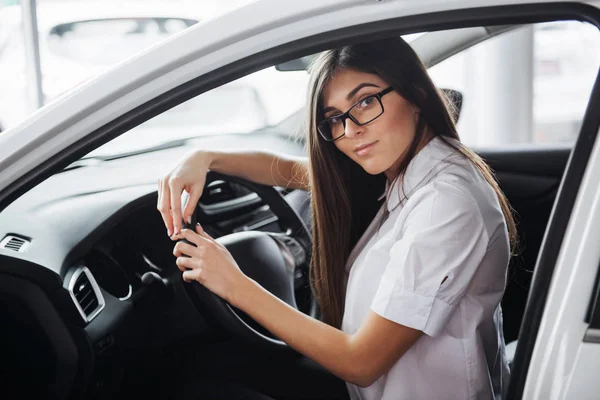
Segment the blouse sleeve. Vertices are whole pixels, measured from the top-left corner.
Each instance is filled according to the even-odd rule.
[[[458,191],[448,183],[435,182],[414,193],[405,205],[406,217],[390,251],[390,260],[385,270],[371,306],[372,310],[384,318],[421,331],[430,336],[435,336],[440,333],[469,285],[486,252],[489,239],[482,216],[475,199]]]

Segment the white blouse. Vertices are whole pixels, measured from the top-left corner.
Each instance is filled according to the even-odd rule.
[[[353,250],[346,265],[348,276],[342,331],[353,334],[359,329],[370,311],[399,324],[423,331],[424,335],[399,359],[387,373],[366,389],[347,383],[351,399],[413,400],[418,399],[499,399],[507,389],[509,374],[502,328],[502,314],[500,303],[504,292],[509,258],[509,240],[505,221],[496,193],[470,161],[436,137],[420,150],[410,163],[404,175],[402,185],[397,178],[386,190],[387,200]]]

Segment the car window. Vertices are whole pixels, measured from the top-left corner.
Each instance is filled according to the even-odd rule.
[[[121,61],[132,55],[145,49],[165,38],[194,24],[197,21],[190,19],[168,18],[124,18],[120,19],[103,19],[65,23],[54,26],[49,32],[47,40],[49,50],[52,54],[70,59],[74,61],[99,65],[112,65]]]
[[[462,139],[467,145],[488,147],[528,143],[533,144],[572,143],[576,139],[600,63],[600,32],[590,24],[573,21],[561,21],[522,27],[488,40],[461,52],[430,68],[429,72],[437,86],[455,89],[463,93],[463,109],[457,126]],[[530,56],[521,56],[520,51],[529,51]]]
[[[10,52],[10,48],[13,46],[14,38],[22,34],[19,24],[15,22],[18,20],[16,7],[5,7],[0,9],[0,64],[1,64],[7,53]]]
[[[5,50],[8,45],[9,41],[11,35],[9,34],[12,33],[8,31],[8,29],[0,27],[0,59],[2,58],[4,50]]]
[[[145,122],[95,150],[87,156],[111,156],[152,147],[176,140],[208,135],[227,134],[247,134],[277,125],[290,116],[301,113],[306,100],[306,92],[309,76],[306,71],[279,71],[274,67],[269,67],[246,76],[202,94],[183,103]]]

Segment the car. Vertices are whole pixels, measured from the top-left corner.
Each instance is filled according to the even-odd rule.
[[[37,8],[40,61],[44,104],[95,75],[152,45],[195,24],[202,18],[201,13],[188,6],[185,11],[178,11],[168,4],[157,2],[146,2],[143,7],[134,2],[59,2],[41,3]],[[5,94],[0,99],[0,131],[21,121],[30,113],[31,105],[35,100],[26,97],[28,80],[26,72],[26,50],[22,35],[22,6],[16,5],[0,8],[0,86]]]
[[[301,377],[309,373],[320,377],[324,396],[331,380],[317,365],[307,364],[289,347],[198,285],[183,283],[172,256],[172,247],[157,209],[157,179],[184,155],[196,148],[256,148],[296,155],[306,154],[299,101],[288,87],[301,87],[307,75],[300,67],[309,56],[336,45],[387,35],[410,35],[411,45],[430,69],[473,46],[532,25],[565,20],[585,21],[597,31],[600,27],[600,1],[566,3],[537,0],[522,5],[508,0],[451,2],[436,0],[425,2],[340,0],[291,2],[259,0],[210,20],[206,20],[83,83],[0,135],[0,317],[2,321],[0,356],[4,393],[49,398],[167,398],[197,377],[216,380],[219,372],[236,381],[284,398],[302,398],[308,390]],[[517,216],[521,247],[510,268],[510,278],[503,301],[504,336],[513,352],[508,399],[595,398],[600,388],[594,373],[600,354],[599,228],[600,148],[596,139],[600,126],[600,87],[597,76],[586,84],[590,93],[576,141],[542,145],[520,144],[475,149],[492,167]],[[225,243],[233,237],[254,240],[260,231],[274,238],[262,252],[288,250],[297,264],[288,286],[275,283],[259,269],[267,264],[243,246],[233,253],[245,272],[310,315],[319,317],[307,282],[306,257],[310,239],[309,195],[306,191],[252,184],[239,178],[211,173],[195,215],[208,233]],[[227,107],[228,101],[212,100],[215,90],[251,82],[258,93],[271,93],[274,108],[244,127],[190,132],[198,120],[179,126],[182,109],[198,107],[225,122],[236,107]],[[237,89],[223,95],[235,104]],[[167,126],[149,137],[148,132],[156,125]],[[187,388],[201,397],[202,386]]]

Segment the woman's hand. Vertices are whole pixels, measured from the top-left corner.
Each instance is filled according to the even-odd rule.
[[[187,282],[195,280],[217,295],[235,306],[234,295],[240,291],[243,286],[251,280],[243,273],[230,253],[226,248],[211,237],[198,224],[195,232],[189,229],[183,229],[179,234],[172,236],[172,240],[185,239],[198,247],[180,241],[175,245],[173,253],[177,257],[176,264],[183,273],[183,279]]]
[[[190,222],[195,207],[202,194],[206,179],[206,175],[212,162],[212,153],[201,151],[195,151],[187,156],[170,172],[159,180],[158,197],[157,208],[160,213],[167,228],[168,237],[180,232],[183,219]],[[181,196],[184,189],[189,195],[189,196],[182,216],[181,203]]]
[[[291,347],[320,364],[342,379],[363,387],[369,386],[390,369],[399,358],[422,336],[423,332],[401,325],[386,319],[371,311],[358,331],[351,335],[302,313],[276,297],[243,273],[227,249],[212,238],[198,225],[195,231],[184,229],[172,239],[186,239],[198,247],[178,241],[173,252],[177,257],[177,264],[183,275],[185,281],[197,281],[208,289],[248,315]]]

